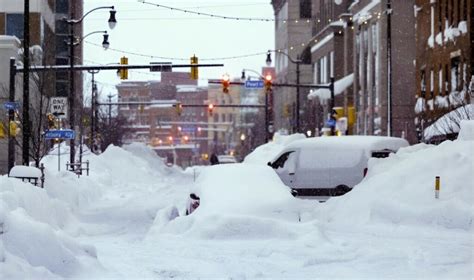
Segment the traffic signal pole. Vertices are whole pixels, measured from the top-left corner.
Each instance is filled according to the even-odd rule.
[[[8,134],[8,173],[14,165],[15,159],[15,142],[13,138],[14,137],[11,133],[11,127],[12,123],[14,120],[14,109],[10,109],[8,112],[9,119],[7,132]],[[15,99],[15,77],[16,71],[15,58],[10,58],[10,81],[9,88],[10,86],[9,93],[9,101],[14,103]]]

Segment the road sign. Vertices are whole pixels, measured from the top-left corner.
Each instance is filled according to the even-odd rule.
[[[67,116],[67,107],[68,103],[67,101],[67,97],[52,97],[50,101],[50,113],[59,118],[66,118]]]
[[[62,130],[49,130],[45,132],[45,139],[74,139],[75,137],[75,131],[74,131],[70,129],[64,129]]]
[[[245,87],[248,88],[263,88],[264,86],[264,81],[260,80],[247,80],[245,83]]]
[[[327,120],[326,123],[328,127],[335,127],[336,125],[336,120],[332,118],[331,118]]]
[[[16,102],[5,102],[4,104],[4,108],[7,110],[14,110],[19,108],[19,104]]]

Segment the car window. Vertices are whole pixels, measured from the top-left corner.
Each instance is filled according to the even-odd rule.
[[[384,149],[386,150],[374,151],[372,152],[371,156],[375,158],[385,158],[389,156],[391,152],[392,154],[394,151],[388,149]]]
[[[285,163],[288,159],[290,154],[294,152],[295,151],[290,151],[281,155],[272,165],[272,166],[274,169],[283,168],[283,167]]]

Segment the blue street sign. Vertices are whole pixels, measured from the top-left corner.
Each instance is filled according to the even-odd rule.
[[[248,88],[263,88],[264,86],[264,82],[261,80],[247,80],[245,83],[245,87]]]
[[[4,108],[7,110],[14,110],[19,108],[19,104],[16,102],[5,102],[4,104]]]
[[[335,127],[336,125],[336,120],[331,118],[329,119],[328,119],[326,123],[328,127]]]
[[[74,139],[75,137],[75,131],[74,131],[70,129],[64,129],[62,130],[49,130],[45,132],[45,139]]]

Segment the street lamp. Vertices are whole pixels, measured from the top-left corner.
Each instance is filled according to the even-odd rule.
[[[108,22],[110,28],[113,29],[116,25],[117,22],[115,16],[116,12],[113,6],[102,6],[93,9],[88,12],[78,19],[69,19],[65,18],[63,19],[69,26],[69,36],[70,58],[70,88],[68,100],[69,100],[69,120],[71,129],[75,130],[75,117],[74,110],[75,106],[74,85],[74,48],[75,44],[74,29],[74,25],[81,23],[85,17],[94,11],[102,9],[110,9],[110,14]],[[72,164],[75,163],[75,139],[71,139],[70,146],[70,161]],[[104,48],[108,48],[109,45],[108,40],[108,36],[106,33],[104,36],[104,40],[102,44]],[[94,33],[94,32],[85,36],[84,38]]]
[[[282,51],[269,50],[267,51],[267,55],[266,62],[267,66],[270,66],[272,62],[271,57],[271,52],[277,52],[284,55],[288,58],[290,62],[296,64],[296,120],[295,118],[296,124],[296,133],[300,132],[300,116],[299,118],[300,112],[300,65],[302,61],[299,57],[299,54],[296,59],[296,60],[292,58],[286,53]]]

